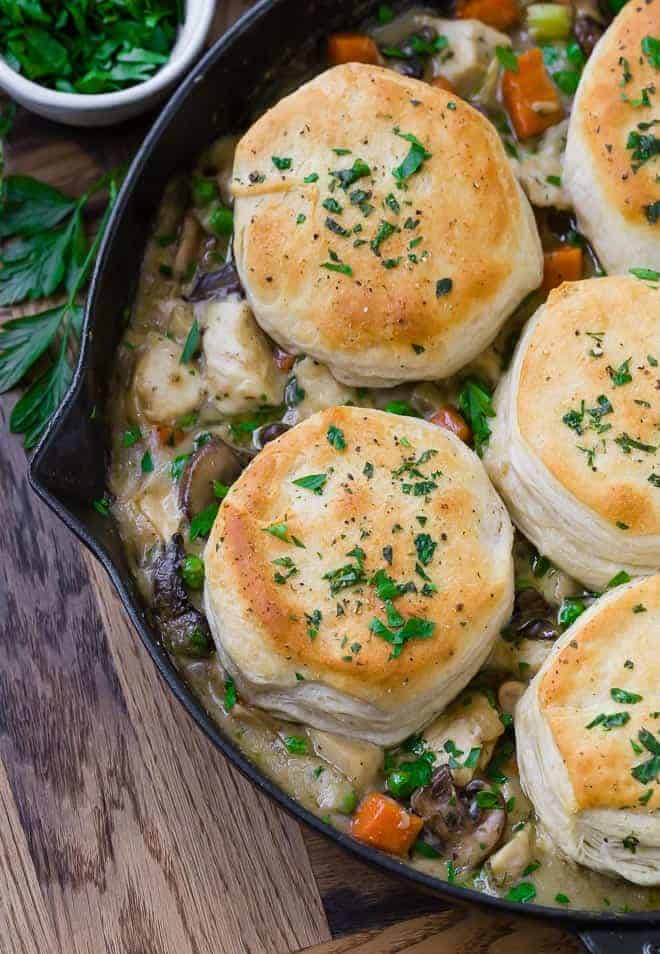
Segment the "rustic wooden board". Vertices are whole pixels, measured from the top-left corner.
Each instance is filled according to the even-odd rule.
[[[3,529],[0,576],[0,952],[8,954],[263,954],[312,950],[319,954],[363,954],[473,952],[500,954],[546,954],[578,951],[575,942],[552,928],[464,909],[454,910],[433,897],[368,867],[297,823],[249,785],[199,733],[165,687],[128,622],[101,569],[28,490],[24,452],[7,430],[12,396],[0,401],[0,486]],[[38,176],[75,194],[117,163],[129,159],[146,130],[143,120],[112,130],[80,131],[59,127],[20,111],[8,152],[9,171]],[[219,5],[215,35],[251,4],[237,0]]]

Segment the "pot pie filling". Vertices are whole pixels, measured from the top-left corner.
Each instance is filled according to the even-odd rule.
[[[143,260],[137,296],[119,348],[112,384],[112,456],[106,497],[95,505],[116,519],[140,593],[174,663],[213,719],[255,765],[312,813],[428,875],[512,900],[603,912],[657,908],[657,887],[599,872],[597,854],[578,864],[531,802],[517,763],[516,706],[524,698],[519,744],[530,745],[530,700],[537,689],[549,700],[551,675],[572,664],[570,633],[632,579],[622,568],[600,589],[571,577],[512,526],[482,466],[502,398],[493,397],[527,322],[562,283],[604,274],[578,223],[561,172],[574,95],[594,47],[612,19],[600,6],[459,0],[453,20],[418,7],[397,15],[387,4],[361,32],[328,37],[327,60],[305,76],[334,68],[256,121],[246,136],[225,136],[207,148],[191,174],[177,177],[167,186]],[[299,168],[300,146],[280,135],[272,117],[348,76],[366,77],[380,89],[419,89],[458,134],[462,112],[491,138],[492,162],[511,183],[490,209],[486,177],[482,207],[495,231],[535,219],[528,241],[516,251],[503,234],[502,280],[513,285],[519,256],[528,256],[529,266],[499,320],[485,330],[477,273],[467,300],[460,270],[481,259],[464,221],[452,245],[452,177],[437,174],[430,133],[424,140],[394,114],[366,120],[383,151],[380,163],[352,123],[319,122]],[[625,796],[612,810],[636,812],[652,828],[660,769],[660,721],[649,700],[634,711],[629,670],[653,665],[632,642],[621,676],[609,706],[566,700],[550,711],[544,733],[559,727],[550,747],[575,784],[574,805],[607,805],[588,791],[597,751],[616,751]],[[629,385],[645,432],[608,436],[628,469],[639,461],[651,490],[659,491],[658,332],[652,328],[642,354],[608,368],[609,391],[570,405],[550,428],[565,429],[572,445],[605,443],[608,410]],[[655,89],[635,89],[636,61],[659,65],[659,1],[631,2],[620,16],[650,18],[651,29],[606,95],[629,98],[631,167],[658,165],[651,115]],[[598,362],[609,344],[602,329],[589,327],[582,338]],[[659,280],[658,238],[653,261],[641,261],[632,282]],[[636,209],[642,227],[660,226],[658,198]],[[618,831],[616,849],[635,859],[643,837]],[[350,309],[373,293],[379,304],[364,320]],[[585,488],[595,465],[587,450],[573,455],[584,464]],[[464,320],[463,341],[438,332]],[[658,608],[635,601],[629,612],[657,616]],[[529,397],[521,412],[533,434],[534,414]],[[550,339],[547,350],[561,362],[561,348]]]

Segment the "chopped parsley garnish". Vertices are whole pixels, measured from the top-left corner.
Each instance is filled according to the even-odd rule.
[[[170,473],[172,480],[179,480],[186,465],[191,455],[189,454],[182,454],[175,457],[170,466]]]
[[[647,58],[649,62],[656,70],[660,69],[660,38],[651,36],[645,36],[641,42],[641,48],[643,53]]]
[[[319,177],[318,173],[312,173],[305,177],[304,176],[303,182],[306,184],[310,184],[314,183],[318,181]]]
[[[142,456],[140,465],[142,473],[149,473],[153,472],[154,466],[153,459],[151,453],[147,450]]]
[[[452,279],[447,277],[440,279],[436,282],[436,297],[440,298],[446,295],[451,291],[453,287],[453,283]]]
[[[276,584],[283,584],[290,578],[298,573],[298,569],[291,558],[287,556],[284,556],[273,560],[272,563],[277,566],[284,568],[287,572],[283,573],[278,570],[274,574],[273,579]]]
[[[413,539],[419,560],[422,565],[427,566],[432,560],[437,546],[437,542],[433,540],[429,534],[425,533],[418,535]]]
[[[392,170],[393,175],[399,184],[403,184],[406,180],[420,169],[424,161],[430,159],[431,155],[419,140],[413,134],[400,132],[399,127],[395,127],[393,131],[399,137],[411,143],[410,149],[407,155],[401,164]]]
[[[404,621],[393,607],[389,607],[388,618],[389,627],[375,617],[370,624],[370,629],[375,635],[391,644],[393,648],[391,654],[392,659],[399,657],[405,644],[411,639],[426,639],[432,637],[436,624],[432,621],[415,617],[411,617]]]
[[[194,319],[186,339],[180,359],[180,363],[188,363],[193,359],[199,348],[201,337],[199,325],[196,318]]]
[[[332,272],[335,272],[349,276],[353,276],[353,270],[351,266],[347,264],[345,264],[338,260],[339,261],[331,261],[322,263],[320,267]]]
[[[110,507],[112,502],[107,492],[103,496],[103,497],[92,502],[94,508],[101,516],[105,517],[109,516]]]
[[[296,224],[298,225],[303,224],[306,220],[306,215],[302,213],[299,213],[296,218]]]
[[[355,562],[346,564],[336,570],[328,571],[323,575],[323,579],[327,579],[330,583],[330,589],[331,595],[335,595],[341,590],[346,588],[363,584],[367,582],[367,578],[364,569],[364,553],[360,548],[356,547],[346,555],[354,557]]]
[[[522,882],[511,888],[505,896],[505,900],[521,903],[528,903],[532,901],[536,898],[536,888],[532,883],[526,882]]]
[[[334,449],[341,451],[345,449],[347,445],[346,444],[344,433],[342,429],[332,424],[328,429],[326,436],[328,441]]]
[[[237,690],[233,679],[229,675],[224,682],[224,706],[227,711],[231,711],[236,704],[237,700]]]
[[[518,58],[516,54],[511,48],[497,45],[495,51],[498,61],[503,68],[512,72],[517,73],[519,70]]]
[[[277,523],[261,529],[265,532],[269,533],[285,543],[291,543],[300,548],[304,548],[304,544],[295,536],[289,536],[288,527],[286,523]]]
[[[350,237],[351,231],[346,229],[335,220],[330,217],[326,217],[324,225],[328,230],[341,237],[346,238]]]
[[[191,543],[200,537],[207,537],[212,528],[219,509],[219,503],[212,503],[199,513],[195,515],[191,521],[189,534]]]
[[[566,905],[570,904],[570,898],[562,892],[556,894],[555,901],[560,904]]]
[[[320,625],[322,620],[322,613],[320,609],[316,609],[310,614],[304,614],[308,625],[307,631],[309,638],[313,641],[318,634]]]
[[[490,389],[482,382],[474,378],[468,378],[464,382],[460,392],[458,402],[460,411],[472,430],[475,452],[481,457],[491,435],[491,430],[487,420],[496,416],[492,405]]]
[[[299,755],[305,755],[308,751],[308,744],[306,738],[301,736],[285,736],[282,740],[286,749],[290,754]]]
[[[312,491],[318,495],[321,495],[327,481],[328,475],[324,473],[322,474],[311,474],[296,479],[292,481],[293,484],[302,488]]]
[[[132,446],[142,438],[140,428],[136,425],[127,429],[122,436],[122,445],[127,448]]]
[[[621,570],[607,583],[606,589],[611,589],[630,582],[631,578],[627,571]],[[627,527],[624,523],[623,528],[627,529]]]
[[[292,159],[288,157],[283,157],[271,156],[273,164],[278,170],[283,171],[290,170],[292,163]]]
[[[566,597],[562,603],[558,613],[558,623],[564,628],[570,627],[586,609],[586,606],[582,599],[573,597]]]
[[[610,695],[616,703],[629,705],[638,703],[644,699],[640,694],[631,692],[615,687],[610,690]]]
[[[634,276],[641,280],[651,281],[655,282],[660,281],[660,272],[652,269],[641,267],[636,267],[629,270]],[[660,140],[655,140],[659,142]]]
[[[632,150],[631,158],[636,161],[632,166],[634,173],[645,163],[660,153],[660,140],[654,135],[650,133],[640,133],[634,130],[629,133],[625,148]]]
[[[325,199],[322,204],[325,209],[335,214],[340,214],[343,212],[343,208],[338,201],[331,197]]]
[[[655,454],[657,447],[653,445],[645,443],[633,438],[625,432],[615,439],[615,443],[620,446],[624,453],[629,454],[632,448],[646,453]]]
[[[373,477],[374,471],[374,465],[370,462],[366,462],[363,469],[363,474],[369,481]]]
[[[656,487],[660,487],[660,474],[653,473],[649,476],[648,480],[652,485]]]
[[[626,360],[616,369],[611,366],[606,367],[612,381],[614,387],[619,387],[632,381],[632,376],[629,369],[631,358]]]
[[[350,186],[361,178],[371,175],[371,170],[365,161],[357,157],[351,167],[347,169],[331,171],[331,176],[338,180],[343,190],[347,191]]]
[[[657,779],[660,772],[660,743],[651,732],[643,728],[638,732],[638,739],[646,750],[651,753],[651,758],[644,762],[634,767],[631,771],[632,776],[638,781],[643,784],[649,784]]]
[[[384,241],[397,231],[397,227],[385,220],[382,220],[375,237],[371,240],[370,245],[371,249],[378,255],[380,255],[380,247]]]
[[[607,714],[602,713],[595,717],[585,728],[590,729],[600,725],[605,731],[609,731],[614,728],[624,726],[630,719],[630,715],[626,712],[621,712],[617,713]]]
[[[403,416],[418,417],[420,416],[408,402],[403,400],[395,400],[387,403],[384,408],[386,412]]]

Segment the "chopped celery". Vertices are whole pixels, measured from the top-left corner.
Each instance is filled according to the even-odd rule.
[[[527,26],[533,38],[537,41],[546,41],[559,40],[568,38],[571,28],[571,13],[569,7],[553,3],[540,3],[530,5],[527,9]]]

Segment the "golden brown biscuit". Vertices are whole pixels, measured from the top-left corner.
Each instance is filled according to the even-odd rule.
[[[455,436],[424,421],[353,407],[337,407],[318,413],[265,447],[234,485],[222,505],[206,548],[205,608],[222,662],[247,700],[285,717],[306,722],[314,727],[383,744],[393,744],[431,720],[464,687],[483,662],[511,609],[513,582],[511,524],[477,457]]]
[[[237,146],[234,170],[236,264],[258,323],[287,351],[308,354],[326,364],[340,381],[353,385],[392,385],[399,382],[449,376],[483,350],[521,299],[541,282],[542,256],[532,210],[515,179],[496,131],[478,111],[445,91],[379,67],[351,64],[331,69],[281,101],[254,124]]]
[[[606,271],[610,273],[625,273],[633,267],[660,269],[660,156],[654,151],[659,131],[657,125],[658,70],[642,46],[644,39],[660,37],[660,0],[631,0],[623,8],[594,50],[584,71],[572,110],[562,179],[577,212],[580,228],[592,243]]]
[[[652,573],[660,567],[660,378],[660,291],[633,278],[612,277],[564,284],[553,292],[525,330],[509,372],[503,377],[495,396],[496,419],[485,461],[489,474],[509,505],[514,520],[537,547],[563,570],[590,586],[601,590],[621,568],[633,575]]]
[[[660,884],[660,790],[658,786],[660,742],[660,668],[656,642],[660,629],[660,575],[656,575],[618,588],[597,601],[563,636],[517,706],[515,726],[522,783],[540,819],[560,848],[575,860],[594,869],[620,875],[639,884]]]

